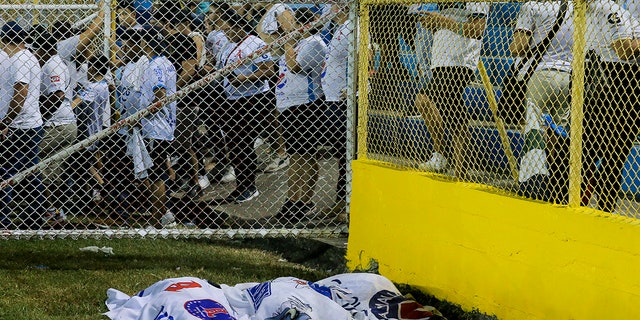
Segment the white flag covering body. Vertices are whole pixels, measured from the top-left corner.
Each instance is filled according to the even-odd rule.
[[[189,277],[167,279],[157,282],[146,289],[131,297],[115,289],[109,289],[107,293],[108,298],[106,304],[109,310],[105,315],[111,319],[116,320],[168,320],[172,319],[191,320],[248,320],[248,317],[237,317],[232,310],[221,289],[202,279]]]
[[[292,319],[301,320],[322,320],[329,319],[333,320],[352,319],[351,314],[331,299],[330,288],[322,286],[312,282],[292,277],[283,277],[251,286],[244,284],[237,285],[232,287],[223,285],[222,287],[229,302],[236,312],[250,315],[251,319],[280,320]]]
[[[431,320],[444,319],[438,311],[431,307],[423,306],[415,301],[403,296],[393,283],[388,279],[380,275],[367,273],[348,273],[336,275],[319,281],[316,283],[324,287],[329,287],[333,300],[345,309],[350,311],[355,319],[368,319],[372,320],[385,319],[396,319],[401,320],[410,319]]]

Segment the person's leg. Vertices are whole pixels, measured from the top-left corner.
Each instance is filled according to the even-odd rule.
[[[444,121],[445,127],[451,132],[452,138],[452,151],[454,163],[454,175],[460,179],[468,180],[468,169],[473,167],[472,159],[469,155],[470,137],[468,126],[469,118],[463,99],[464,90],[471,81],[474,72],[469,68],[463,67],[456,67],[454,68],[446,68],[445,73],[446,78],[440,83],[440,94],[443,99],[439,99],[436,103],[439,110],[446,110]]]
[[[427,93],[419,93],[416,97],[416,106],[422,117],[430,135],[433,145],[434,153],[439,153],[440,155],[444,155],[445,149],[443,144],[445,131],[444,132],[443,120],[442,116],[436,107],[435,103],[432,101]]]
[[[547,129],[547,141],[546,150],[548,155],[549,169],[549,181],[547,187],[547,193],[552,201],[559,204],[568,204],[569,154],[569,137],[563,133],[569,134],[569,117],[570,73],[550,70],[543,71],[546,80],[539,84],[546,94],[543,106],[544,111],[557,127]]]
[[[27,215],[23,223],[27,225],[32,229],[37,229],[41,227],[45,212],[43,206],[44,201],[43,190],[40,174],[36,173],[26,180],[30,182],[30,188],[25,199],[29,204]],[[43,137],[43,129],[39,127],[34,129],[22,130],[21,143],[23,146],[21,163],[20,168],[16,168],[20,171],[27,169],[39,163],[39,146]]]
[[[619,195],[621,183],[621,172],[639,131],[639,111],[637,90],[639,73],[630,66],[620,64],[607,70],[610,75],[611,85],[611,97],[612,105],[603,111],[603,125],[606,131],[602,132],[601,140],[603,145],[603,154],[601,166],[598,207],[602,210],[608,212],[614,212]]]

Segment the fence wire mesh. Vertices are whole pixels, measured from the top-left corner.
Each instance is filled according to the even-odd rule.
[[[2,19],[0,62],[0,138],[2,145],[0,161],[0,233],[4,238],[27,236],[194,236],[337,235],[346,232],[349,176],[347,170],[348,105],[352,90],[355,25],[354,3],[306,3],[289,4],[269,2],[233,3],[146,1],[41,3],[37,4],[3,4],[0,11]]]
[[[635,0],[560,1],[496,2],[440,2],[362,1],[361,6],[361,47],[360,57],[369,63],[360,65],[360,93],[370,90],[359,98],[362,130],[359,156],[389,162],[406,169],[436,173],[455,179],[495,186],[508,193],[560,204],[589,206],[631,217],[639,217],[638,190],[640,179],[638,155],[639,146],[638,64],[640,37],[640,8]]]

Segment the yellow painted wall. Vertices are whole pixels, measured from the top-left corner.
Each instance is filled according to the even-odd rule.
[[[354,161],[353,166],[353,187],[350,231],[347,255],[349,268],[367,267],[371,258],[378,262],[380,273],[395,282],[410,284],[438,297],[461,305],[468,310],[475,308],[503,319],[640,319],[640,221],[603,214],[587,209],[578,210],[502,196],[483,186],[445,181],[423,174],[392,169],[371,161]]]

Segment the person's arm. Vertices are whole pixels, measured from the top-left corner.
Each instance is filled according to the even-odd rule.
[[[460,22],[435,12],[428,12],[423,16],[421,17],[421,21],[424,27],[428,29],[435,30],[446,29],[459,34],[466,38],[477,39],[481,39],[482,35],[484,32],[486,23],[486,19],[483,17],[470,16],[467,22]]]
[[[181,64],[181,71],[178,76],[177,85],[178,88],[182,88],[190,83],[197,72],[198,60],[192,59],[184,60]]]
[[[234,86],[241,84],[245,81],[250,81],[254,82],[263,79],[271,78],[274,74],[274,65],[273,61],[265,61],[256,64],[257,69],[252,73],[248,75],[237,75],[233,78],[229,79]]]
[[[60,90],[47,95],[43,95],[40,103],[40,108],[42,115],[42,117],[46,119],[50,117],[54,113],[57,108],[63,101],[65,97],[65,93]]]
[[[284,10],[281,14],[277,15],[276,19],[279,25],[285,33],[289,33],[294,30],[297,26],[296,21],[295,23],[295,18],[291,10]]]
[[[640,58],[640,39],[620,39],[612,42],[611,47],[613,49],[620,59],[625,60],[632,60]]]
[[[285,56],[285,61],[290,71],[294,73],[301,73],[311,69],[315,69],[321,67],[324,62],[326,52],[326,48],[320,42],[313,41],[302,44],[297,51],[292,47],[286,47]]]
[[[509,50],[513,56],[521,57],[526,56],[530,49],[530,43],[532,38],[531,33],[524,30],[515,30],[512,41],[509,45]]]
[[[97,16],[83,33],[80,34],[78,44],[76,48],[78,54],[84,56],[88,61],[90,53],[87,50],[91,44],[92,40],[97,36],[102,29],[104,20],[104,10],[100,9]]]
[[[11,123],[17,116],[21,112],[27,97],[28,93],[29,84],[21,82],[16,82],[13,87],[14,92],[12,98],[10,102],[9,109],[5,117],[5,121]]]
[[[197,36],[192,37],[196,47],[196,59],[198,64],[202,59],[204,48],[204,41],[202,36],[197,35]]]

